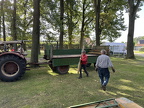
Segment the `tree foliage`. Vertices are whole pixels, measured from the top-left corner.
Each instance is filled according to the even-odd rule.
[[[94,30],[95,23],[94,22],[95,17],[96,17],[94,13],[93,2],[90,0],[65,0],[63,3],[64,9],[63,24],[64,34],[63,40],[65,41],[69,41],[70,46],[77,39],[80,41],[76,41],[79,43],[80,42],[81,44],[79,37],[80,39],[83,30],[84,34],[84,38],[81,41],[86,37],[90,37],[92,33]],[[120,36],[119,30],[125,30],[125,26],[123,24],[123,11],[122,13],[123,7],[123,2],[118,0],[113,1],[109,0],[103,0],[100,7],[101,7],[100,16],[100,38],[101,40],[106,39],[110,41],[113,41]],[[41,14],[40,21],[41,26],[40,31],[41,36],[43,39],[50,40],[57,40],[60,34],[61,23],[60,18],[60,1],[58,0],[41,0],[40,9]],[[20,40],[31,40],[32,38],[31,33],[32,35],[32,27],[33,21],[32,23],[33,18],[32,13],[33,15],[33,10],[32,6],[33,2],[32,0],[17,0],[16,5],[16,27],[16,31],[17,39]],[[9,0],[11,1],[4,1],[5,5],[4,6],[5,17],[6,19],[5,23],[7,23],[6,30],[8,35],[5,36],[12,36],[12,34],[14,30],[10,29],[12,24],[13,12],[14,0]],[[83,17],[84,19],[84,27],[82,31],[82,29]],[[3,30],[3,26],[1,26],[1,30]],[[84,3],[85,3],[85,7],[83,8]]]
[[[41,16],[40,20],[41,24],[41,30],[40,32],[42,37],[47,40],[52,40],[56,41],[59,34],[60,26],[60,16],[59,12],[60,14],[59,5],[60,5],[59,0],[41,0],[41,13],[40,11]]]
[[[101,40],[106,39],[111,42],[115,41],[115,40],[121,36],[121,31],[122,31],[126,30],[126,26],[124,24],[124,13],[123,13],[125,2],[117,0],[112,1],[110,0],[103,0],[101,4],[101,9],[102,7],[101,11],[100,24],[100,28]]]
[[[137,44],[139,40],[144,40],[144,36],[138,36],[140,37],[135,37],[134,39],[134,43]]]
[[[40,9],[40,22],[39,27],[40,27],[39,31],[35,31],[35,33],[40,33],[40,37],[37,38],[48,41],[57,41],[61,44],[61,48],[62,48],[65,41],[67,41],[69,46],[70,49],[73,43],[79,43],[81,48],[83,46],[83,42],[86,38],[97,37],[93,34],[95,31],[96,22],[95,18],[98,16],[95,13],[95,9],[96,5],[94,5],[94,1],[98,1],[96,0],[41,0],[39,7]],[[0,2],[1,6],[0,11],[1,11],[0,16],[0,32],[1,40],[11,39],[12,40],[32,40],[33,28],[34,24],[33,22],[34,18],[33,15],[34,11],[33,6],[34,0],[1,0]],[[140,10],[139,6],[143,5],[141,4],[143,0],[101,0],[101,2],[99,5],[99,29],[98,30],[99,38],[96,40],[100,42],[103,40],[107,40],[111,42],[112,42],[121,36],[121,31],[126,30],[126,26],[124,24],[124,10],[125,10],[130,13],[130,17],[129,21],[132,22],[138,17],[136,13],[136,12]],[[134,53],[132,52],[133,34],[134,28],[130,28],[135,26],[129,24],[128,44],[128,48],[132,48],[128,50],[128,55]],[[130,58],[134,55],[129,55],[131,56],[127,58]]]

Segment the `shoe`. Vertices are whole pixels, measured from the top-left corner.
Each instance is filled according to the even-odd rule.
[[[78,77],[78,79],[81,79],[83,77]]]
[[[106,90],[106,86],[104,85],[102,85],[102,88],[105,92]]]
[[[87,74],[87,77],[89,77],[89,74]]]

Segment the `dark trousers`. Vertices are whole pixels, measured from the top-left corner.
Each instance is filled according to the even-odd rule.
[[[82,68],[88,77],[88,73],[86,69],[86,65],[85,64],[81,64],[80,72],[80,76],[78,77],[82,77]]]
[[[102,85],[106,86],[108,83],[110,77],[110,73],[108,69],[109,68],[98,68],[98,72],[101,83],[101,85]]]

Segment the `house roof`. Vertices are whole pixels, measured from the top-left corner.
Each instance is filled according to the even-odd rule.
[[[139,40],[138,44],[144,44],[144,40]]]
[[[134,46],[144,46],[144,44],[137,44]]]

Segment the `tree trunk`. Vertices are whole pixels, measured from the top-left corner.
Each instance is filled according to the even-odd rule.
[[[69,38],[68,43],[68,48],[71,49],[72,48],[72,44],[73,34],[72,36],[73,28],[73,23],[72,18],[73,20],[72,16],[73,18],[73,12],[72,11],[73,7],[72,3],[71,3],[67,1],[67,6],[69,9],[69,11],[67,11],[68,21],[68,40]]]
[[[24,27],[23,36],[21,38],[22,40],[26,40],[26,35],[27,25],[26,21],[27,23],[26,19],[27,21],[26,15],[27,17],[27,8],[28,0],[26,0],[24,4],[23,3],[24,11],[23,9],[24,13],[23,12],[24,16],[24,24],[23,29]],[[23,47],[25,51],[27,50],[26,45],[25,43]]]
[[[2,22],[1,19],[2,21],[2,16],[0,14],[0,40],[2,38],[1,29],[2,29],[1,24],[2,26]],[[0,13],[2,13],[2,10],[0,8]],[[0,6],[3,6],[1,4],[3,3],[0,2]]]
[[[135,21],[135,17],[131,15],[129,15],[129,26],[128,33],[127,46],[127,57],[125,58],[134,59],[135,58],[133,50],[134,48],[133,38],[134,34],[134,29]],[[132,17],[133,17],[133,18],[132,19]]]
[[[100,29],[99,25],[100,13],[100,6],[101,0],[94,0],[94,4],[95,14],[96,18],[95,16],[95,28],[96,42],[96,46],[100,46]]]
[[[12,34],[13,40],[17,40],[16,27],[16,0],[14,0],[13,10],[14,8],[13,13],[12,26]]]
[[[60,44],[59,45],[60,49],[63,49],[63,39],[64,31],[63,24],[64,10],[64,0],[60,0],[60,33],[59,42]]]
[[[72,41],[73,37],[72,36],[72,32],[73,30],[72,25],[69,24],[72,24],[72,20],[71,18],[68,26],[68,35],[69,39],[68,46],[70,50],[72,47]]]
[[[26,38],[26,32],[27,28],[26,30],[27,26],[27,22],[26,24],[27,20],[26,22],[27,18],[26,19],[27,15],[27,8],[28,0],[26,0],[24,4],[23,3],[24,11],[23,9],[24,19],[23,24],[24,24],[23,28],[24,28],[22,40],[25,40]]]
[[[140,3],[140,0],[137,0],[137,4],[135,6],[134,0],[128,0],[129,8],[130,6],[129,13],[129,27],[128,31],[127,44],[127,54],[126,58],[129,59],[135,59],[134,53],[133,48],[134,50],[134,41],[133,43],[134,31],[135,21],[136,13]]]
[[[2,0],[1,8],[2,12],[2,19],[3,31],[3,41],[6,41],[6,37],[5,28],[5,16],[4,9],[3,5],[4,7],[3,3],[4,5],[4,0]]]
[[[82,20],[81,30],[80,39],[80,48],[84,47],[83,46],[84,36],[84,31],[85,21],[84,23],[85,19],[85,8],[86,0],[84,0],[83,5]]]
[[[39,47],[40,41],[39,43],[40,37],[40,19],[39,21],[40,17],[40,0],[34,0],[34,7],[33,22],[33,27],[32,42],[32,48],[31,52],[32,50],[31,55],[31,63],[38,63],[38,59]],[[38,66],[34,64],[33,66],[32,64],[32,67],[36,67]]]

